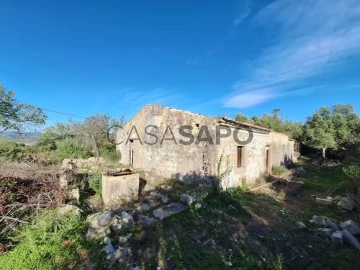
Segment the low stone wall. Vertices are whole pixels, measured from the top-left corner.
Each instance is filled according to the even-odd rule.
[[[111,173],[105,172],[102,176],[102,198],[105,208],[111,208],[122,203],[122,202],[137,198],[139,191],[139,174],[132,172],[134,171],[127,170]]]

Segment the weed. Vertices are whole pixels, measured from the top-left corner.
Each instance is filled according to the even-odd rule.
[[[58,269],[73,268],[80,259],[79,249],[81,248],[83,234],[85,226],[75,215],[58,216],[55,211],[46,210],[36,216],[30,224],[26,224],[22,226],[17,230],[17,234],[13,240],[20,243],[11,251],[0,257],[0,264],[3,269]]]
[[[225,181],[229,176],[232,171],[229,160],[226,161],[225,168],[226,169],[222,170],[223,164],[224,153],[222,153],[217,163],[217,169],[216,182],[214,186],[215,192],[215,193],[219,193],[220,192],[225,188],[225,191],[227,187],[227,183],[225,183]]]
[[[272,168],[272,171],[274,175],[279,176],[280,176],[288,172],[289,171],[286,167],[282,166],[276,166]]]
[[[102,177],[102,173],[101,171],[97,171],[90,174],[88,179],[89,187],[93,190],[94,190],[97,196],[101,196],[102,186],[101,188]]]
[[[347,166],[343,167],[343,171],[347,177],[341,183],[346,192],[350,194],[356,194],[360,193],[360,166],[356,165],[351,165],[353,166]]]

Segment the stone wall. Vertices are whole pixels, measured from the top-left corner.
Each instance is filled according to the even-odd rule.
[[[220,144],[216,146],[216,127],[220,125],[230,127],[233,133],[236,123],[218,120],[223,118],[207,117],[202,115],[154,105],[149,105],[144,108],[118,132],[117,137],[118,142],[123,141],[116,148],[121,151],[121,164],[133,164],[134,168],[140,168],[153,174],[168,178],[190,180],[206,175],[213,176],[217,175],[217,165],[221,156],[223,157],[221,172],[230,167],[231,172],[223,183],[224,188],[235,187],[246,184],[252,186],[259,184],[266,174],[270,174],[273,166],[287,165],[296,159],[294,152],[294,141],[289,140],[288,136],[266,130],[257,129],[253,133],[253,138],[251,142],[246,144],[238,144],[232,136],[220,139]],[[192,134],[196,139],[202,131],[202,126],[207,126],[214,143],[204,142],[194,143],[187,145],[179,143],[179,139],[188,140],[179,133],[179,128],[184,125],[192,126]],[[238,168],[237,161],[237,146],[242,146],[242,164]],[[239,140],[246,141],[249,135],[248,131],[243,130],[238,133]],[[172,140],[161,141],[165,135],[165,139],[174,136],[176,143]],[[156,134],[159,140],[155,143],[155,137],[146,133]],[[146,132],[144,128],[151,125],[156,127],[149,128]],[[144,141],[155,144],[150,145]],[[133,144],[128,140],[133,139]]]
[[[269,135],[253,132],[253,138],[251,142],[247,144],[239,144],[234,140],[232,136],[228,138],[222,139],[220,144],[217,148],[216,155],[217,162],[223,154],[222,169],[219,171],[224,171],[227,163],[228,163],[231,169],[231,173],[223,182],[223,188],[237,187],[245,184],[252,186],[258,183],[258,182],[265,173],[265,154],[268,137]],[[237,146],[243,146],[242,151],[241,166],[238,168],[237,159]],[[246,141],[249,135],[248,131],[239,131],[238,138],[242,141]],[[232,127],[232,132],[235,130]]]
[[[295,142],[294,140],[290,140],[288,136],[284,134],[280,133],[272,132],[269,134],[270,156],[271,154],[272,167],[277,166],[287,166],[297,161],[297,152],[296,154],[294,150],[295,148]]]
[[[155,175],[159,175],[164,177],[182,179],[190,179],[203,174],[204,160],[213,166],[214,162],[214,157],[208,153],[215,153],[215,146],[202,142],[189,145],[184,145],[179,143],[180,138],[188,142],[189,139],[180,135],[179,130],[180,126],[189,125],[192,127],[192,133],[196,139],[202,125],[206,125],[213,128],[212,133],[214,137],[216,119],[179,110],[152,105],[148,105],[139,112],[136,117],[129,121],[124,127],[124,129],[118,132],[117,137],[118,141],[124,140],[123,144],[118,144],[117,149],[121,151],[121,158],[120,162],[124,164],[131,164],[130,155],[130,149],[133,147],[133,166],[150,172]],[[141,142],[135,139],[138,137],[133,128],[130,139],[134,139],[132,147],[130,142],[126,143],[126,138],[128,137],[133,126],[137,129]],[[150,145],[144,142],[155,143],[155,137],[146,133],[144,128],[150,125],[156,126],[157,128],[150,128],[146,131],[156,135],[158,139],[157,143]],[[162,140],[165,133],[166,132],[165,138],[171,138],[171,132],[173,133],[176,143],[172,140]]]

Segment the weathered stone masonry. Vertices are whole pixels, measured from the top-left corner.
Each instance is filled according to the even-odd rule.
[[[245,123],[238,122],[222,117],[209,117],[185,111],[154,105],[147,105],[117,133],[117,149],[121,151],[121,163],[132,165],[136,168],[140,168],[153,174],[168,178],[190,180],[197,176],[216,175],[218,159],[223,158],[222,165],[230,168],[231,172],[226,181],[226,187],[235,187],[243,184],[252,185],[259,183],[263,176],[270,173],[273,166],[287,165],[297,160],[294,148],[294,141],[289,139],[287,135],[276,133],[264,128]],[[216,145],[216,138],[221,132],[226,132],[225,128],[231,129],[231,134],[240,128],[237,137],[242,141],[246,141],[249,136],[249,130],[254,134],[250,143],[240,143],[235,141],[232,135],[225,138],[220,138],[220,143]],[[180,129],[183,125],[187,126],[186,132],[194,135],[194,143],[184,145],[191,139],[184,137]],[[209,136],[213,139],[213,144],[205,139]]]

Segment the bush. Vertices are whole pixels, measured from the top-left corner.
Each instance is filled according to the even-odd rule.
[[[99,170],[98,172],[95,172],[89,175],[88,183],[90,188],[95,191],[96,195],[100,196],[101,194],[102,189],[101,184],[102,178],[102,174]]]
[[[110,161],[112,161],[116,162],[120,160],[121,156],[119,151],[117,151],[115,145],[114,145],[109,142],[105,142],[100,151],[101,156]]]
[[[0,160],[3,161],[31,162],[39,163],[43,162],[48,163],[52,163],[51,156],[49,150],[43,147],[33,146],[29,146],[24,144],[20,144],[10,140],[4,138],[0,138]]]
[[[9,140],[1,138],[0,141],[0,155],[4,160],[11,161],[19,161],[24,159],[29,156],[30,152],[26,147],[26,146],[22,144],[18,144]]]
[[[353,165],[351,166],[347,166],[343,167],[343,171],[348,178],[341,181],[339,187],[340,188],[344,189],[346,193],[353,194],[359,194],[360,192],[360,166],[358,165]]]
[[[282,166],[276,166],[272,168],[272,171],[274,175],[279,176],[283,175],[284,173],[288,172],[288,169]]]
[[[57,161],[61,162],[63,159],[68,158],[72,159],[81,158],[87,158],[91,157],[91,153],[90,149],[85,146],[81,141],[75,138],[67,138],[62,140],[56,141],[56,150],[53,151],[53,156]]]
[[[23,225],[17,231],[17,235],[13,239],[19,243],[13,250],[6,254],[0,256],[0,264],[2,269],[68,269],[73,268],[81,261],[81,249],[86,242],[83,238],[86,228],[85,223],[81,222],[76,215],[72,215],[59,216],[55,210],[46,210],[37,215],[34,219],[32,223]]]

